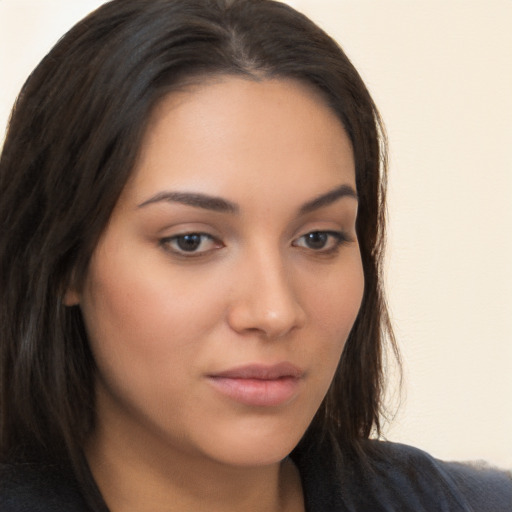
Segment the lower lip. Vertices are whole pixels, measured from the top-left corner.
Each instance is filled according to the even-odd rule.
[[[274,407],[286,404],[295,396],[298,390],[299,383],[299,379],[294,377],[284,377],[276,379],[270,379],[266,380],[262,379],[234,378],[220,377],[210,377],[209,379],[214,388],[222,394],[240,403],[251,406],[266,407]]]

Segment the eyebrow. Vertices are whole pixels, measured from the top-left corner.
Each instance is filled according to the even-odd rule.
[[[239,213],[240,208],[237,204],[220,197],[199,193],[164,191],[156,194],[145,201],[138,205],[138,209],[148,205],[160,202],[174,202],[203,209],[224,213]],[[326,207],[344,197],[350,197],[357,200],[357,194],[352,186],[344,184],[305,203],[299,209],[299,215],[306,214],[321,208]]]
[[[349,197],[358,200],[357,192],[352,186],[344,184],[328,192],[318,196],[300,207],[299,212],[300,215],[306,214],[319,209],[330,205],[344,197]]]
[[[219,197],[199,193],[177,192],[170,192],[166,191],[158,193],[137,206],[140,208],[158,202],[175,202],[190,206],[218,212],[229,213],[239,213],[239,206],[234,203]]]

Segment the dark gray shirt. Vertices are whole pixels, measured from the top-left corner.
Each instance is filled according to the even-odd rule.
[[[365,457],[349,457],[343,454],[336,442],[327,440],[317,447],[302,443],[291,455],[301,474],[307,512],[389,511],[412,512],[432,511],[439,512],[512,512],[512,474],[483,466],[442,462],[419,450],[408,446],[386,442],[370,441],[364,443]],[[72,472],[57,465],[45,462],[0,465],[0,512],[89,512]]]

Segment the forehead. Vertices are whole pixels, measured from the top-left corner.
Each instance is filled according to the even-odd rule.
[[[342,183],[355,185],[353,153],[349,139],[340,121],[318,91],[298,81],[278,79],[257,81],[235,77],[223,77],[171,93],[158,104],[151,117],[142,144],[138,160],[127,188],[139,200],[163,188],[192,188],[196,191],[222,194],[228,184],[232,192],[243,187],[254,193],[261,189],[263,194],[270,183],[287,190],[303,187],[311,189],[311,195]]]

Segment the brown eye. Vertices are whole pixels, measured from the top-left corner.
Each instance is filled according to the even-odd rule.
[[[192,252],[197,250],[201,246],[203,235],[199,234],[188,234],[180,236],[175,238],[175,243],[177,247],[181,250],[188,252]]]
[[[324,248],[329,240],[329,234],[322,232],[312,232],[304,236],[304,245],[311,249],[319,250]]]
[[[343,232],[333,231],[313,231],[299,237],[292,245],[299,247],[322,253],[326,253],[331,251],[335,251],[344,243],[349,241],[349,239]]]
[[[167,237],[161,240],[160,243],[166,250],[181,255],[198,256],[211,251],[223,247],[222,243],[214,238],[210,235],[205,233],[183,233],[185,234],[176,235],[171,237]]]

